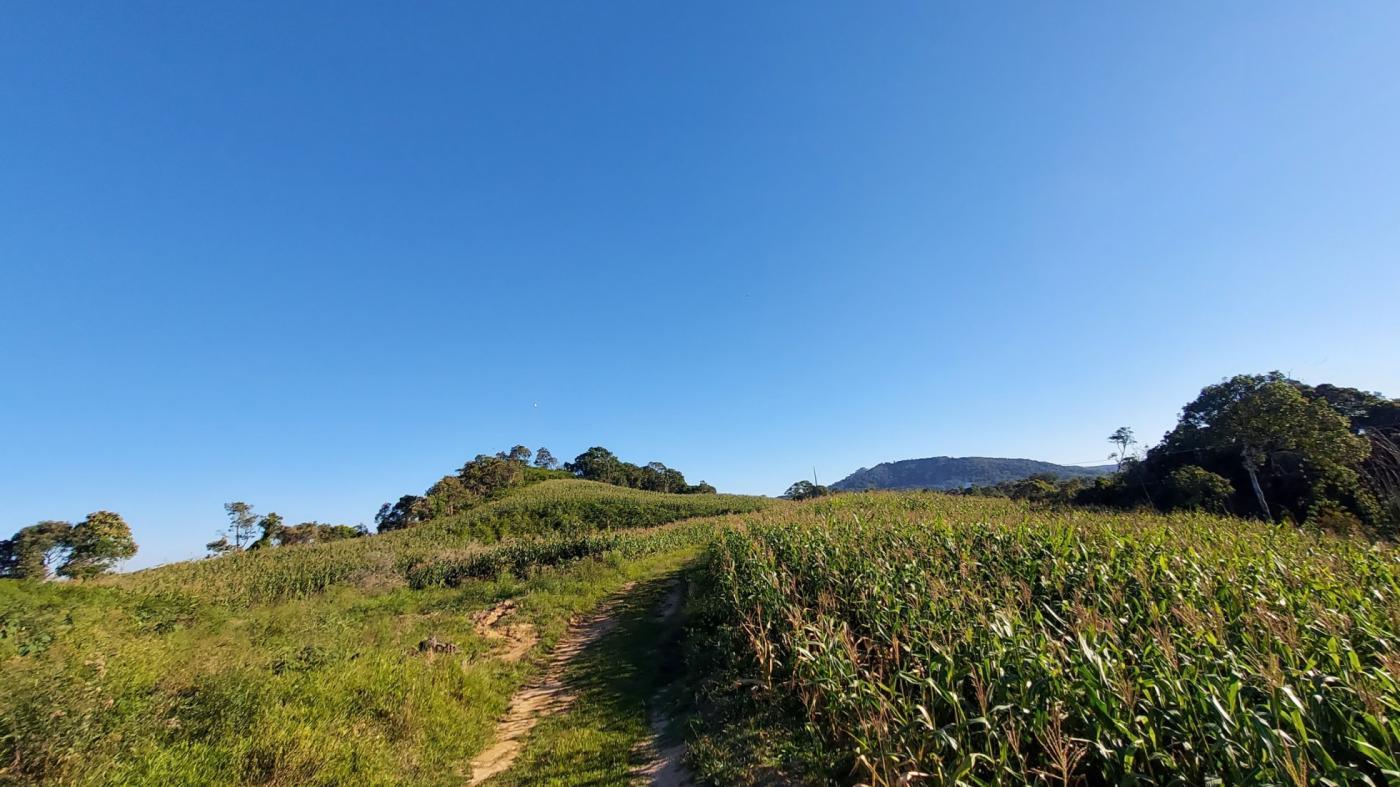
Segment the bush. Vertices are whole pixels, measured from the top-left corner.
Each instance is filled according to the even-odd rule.
[[[1218,513],[1226,511],[1229,502],[1235,491],[1229,480],[1221,476],[1194,465],[1186,465],[1173,470],[1167,477],[1167,496],[1166,505],[1169,510],[1204,510]]]

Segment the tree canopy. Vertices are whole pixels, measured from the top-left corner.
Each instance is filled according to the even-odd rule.
[[[45,520],[21,529],[14,536],[0,544],[0,567],[7,577],[31,579],[47,579],[58,566],[62,565],[71,549],[71,524],[65,521]]]
[[[1388,529],[1400,515],[1400,451],[1390,453],[1400,421],[1400,402],[1377,394],[1331,385],[1309,386],[1277,372],[1257,375],[1238,375],[1209,386],[1183,407],[1177,425],[1139,461],[1125,462],[1119,474],[1084,490],[1077,498],[1082,502],[1118,505],[1153,505],[1160,508],[1206,508],[1271,519],[1284,518],[1297,522],[1350,517],[1373,528]]]
[[[55,575],[75,579],[85,579],[108,572],[118,562],[134,556],[138,550],[130,528],[117,513],[97,510],[75,525],[62,521],[48,520],[23,528],[12,537],[0,543],[0,576],[22,579],[48,579]]]
[[[224,508],[229,520],[228,534],[235,549],[241,549],[247,544],[252,542],[255,532],[258,528],[259,519],[249,504],[239,501],[224,504]]]
[[[660,462],[654,461],[642,466],[622,461],[612,451],[600,446],[595,446],[580,454],[571,462],[564,465],[565,469],[580,478],[649,491],[686,494],[713,493],[714,487],[704,482],[693,485],[689,484],[681,471],[671,468]]]
[[[792,500],[802,500],[829,495],[831,491],[828,487],[804,480],[800,480],[790,485],[782,497]]]

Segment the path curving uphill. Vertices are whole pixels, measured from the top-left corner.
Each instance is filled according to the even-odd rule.
[[[513,696],[504,717],[497,725],[494,742],[472,760],[470,784],[478,784],[509,769],[519,754],[529,732],[544,718],[567,711],[577,697],[565,681],[564,676],[569,667],[587,647],[611,631],[617,624],[615,612],[622,599],[636,584],[629,583],[586,618],[572,626],[557,645],[543,674]]]

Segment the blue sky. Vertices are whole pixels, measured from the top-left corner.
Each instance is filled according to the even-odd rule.
[[[1400,7],[1393,3],[1150,4],[850,3],[240,3],[8,3],[0,26],[0,530],[112,508],[130,520],[143,549],[133,567],[199,554],[235,498],[296,521],[370,522],[379,503],[423,488],[473,455],[522,442],[568,457],[599,443],[634,461],[661,460],[725,490],[775,494],[814,469],[823,482],[883,460],[932,455],[1001,455],[1085,463],[1108,455],[1107,433],[1125,423],[1155,441],[1199,388],[1231,373],[1272,370],[1400,395]]]

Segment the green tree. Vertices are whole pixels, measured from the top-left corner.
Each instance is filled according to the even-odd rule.
[[[651,462],[640,469],[640,477],[639,487],[651,491],[670,493],[681,492],[687,488],[686,480],[680,471],[670,468],[660,462]]]
[[[253,507],[245,502],[230,502],[223,506],[230,520],[229,533],[235,549],[242,549],[244,545],[252,541],[254,534],[258,527],[259,518],[253,511]]]
[[[258,525],[261,530],[261,536],[250,545],[250,549],[270,548],[281,545],[286,528],[283,523],[283,518],[274,512],[261,517],[258,521]]]
[[[524,462],[498,456],[478,455],[475,459],[465,464],[459,472],[462,486],[469,494],[481,499],[490,499],[522,481],[524,476]]]
[[[506,452],[501,452],[496,455],[499,458],[522,464],[527,464],[530,460],[533,454],[529,448],[523,445],[516,445]]]
[[[565,469],[584,479],[626,485],[626,474],[619,459],[610,451],[600,446],[594,446],[577,456],[574,461],[565,465]]]
[[[783,496],[784,497],[791,500],[802,500],[829,495],[830,493],[829,488],[825,486],[816,484],[805,480],[800,480],[789,487]]]
[[[345,525],[335,525],[319,523],[313,521],[285,527],[280,542],[283,546],[306,544],[322,543],[360,537],[368,534],[364,529]]]
[[[129,526],[118,514],[108,511],[99,511],[90,514],[70,530],[68,538],[71,549],[66,561],[57,569],[60,575],[75,579],[86,579],[109,571],[114,564],[136,555],[137,547]]]
[[[1264,376],[1241,375],[1204,389],[1199,397],[1184,408],[1178,427],[1165,439],[1159,455],[1191,450],[1215,451],[1234,458],[1245,472],[1259,509],[1268,520],[1275,518],[1261,478],[1266,475],[1282,483],[1297,477],[1306,488],[1298,502],[1310,511],[1325,502],[1336,502],[1336,496],[1349,498],[1365,517],[1374,516],[1374,505],[1356,470],[1369,454],[1369,442],[1352,432],[1347,418],[1322,399],[1307,399],[1296,383],[1275,372]]]
[[[0,543],[0,576],[21,579],[46,579],[50,577],[54,569],[65,563],[71,551],[71,524],[63,521],[47,520],[23,528],[10,539]]]
[[[1007,496],[1016,499],[1039,501],[1049,500],[1057,495],[1059,488],[1059,481],[1057,477],[1051,474],[1036,474],[1029,477],[997,485],[1005,487]]]
[[[449,516],[465,511],[480,502],[480,498],[469,491],[461,476],[449,475],[442,478],[426,491],[426,499],[432,517]]]
[[[535,452],[534,465],[535,467],[547,470],[555,469],[559,467],[559,462],[549,450],[545,447],[541,447]]]
[[[414,526],[431,518],[430,506],[425,498],[414,495],[404,495],[395,504],[384,503],[375,517],[377,528],[380,533]]]
[[[1382,518],[1389,523],[1388,533],[1393,537],[1400,531],[1400,399],[1390,399],[1379,393],[1325,384],[1314,387],[1298,384],[1305,395],[1325,400],[1336,410],[1349,419],[1353,432],[1365,438],[1370,444],[1370,454],[1360,468],[1370,489],[1382,508]]]

